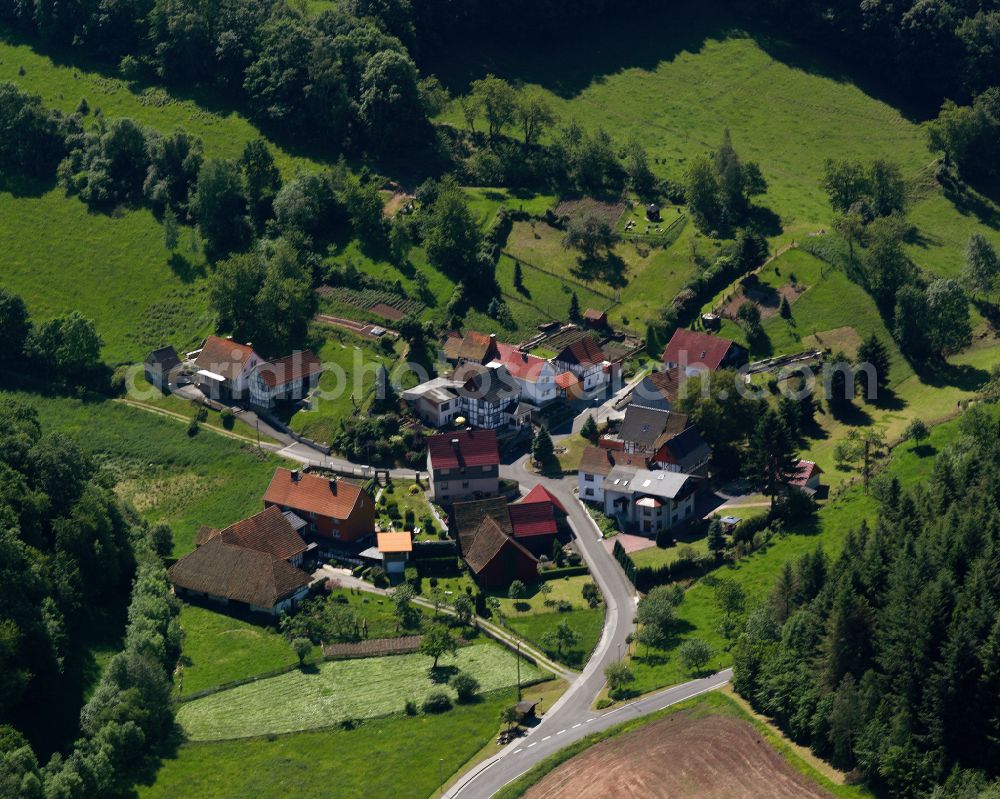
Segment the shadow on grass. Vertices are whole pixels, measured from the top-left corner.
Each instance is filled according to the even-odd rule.
[[[439,665],[436,667],[431,667],[428,671],[431,680],[436,684],[447,684],[451,678],[459,672],[459,667],[452,665]]]
[[[178,252],[173,252],[168,260],[168,265],[181,282],[186,283],[192,282],[206,275],[205,263],[194,263],[182,254]]]
[[[985,370],[966,364],[959,365],[940,362],[923,366],[918,372],[921,382],[936,388],[948,386],[969,392],[975,391],[982,387],[989,379],[989,373]]]
[[[580,258],[570,271],[573,277],[586,283],[602,282],[612,288],[620,289],[628,285],[628,280],[626,276],[628,269],[623,259],[616,253],[610,252],[601,257]]]

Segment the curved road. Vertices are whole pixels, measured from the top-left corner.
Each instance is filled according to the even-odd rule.
[[[525,469],[526,457],[501,468],[501,476],[518,480],[527,490],[542,482],[566,507],[579,550],[604,596],[606,612],[602,636],[584,670],[563,695],[544,715],[538,725],[491,758],[478,764],[459,779],[445,795],[446,799],[488,799],[504,786],[558,750],[592,733],[604,730],[628,719],[643,716],[723,685],[730,680],[731,671],[727,670],[707,678],[672,687],[605,712],[593,711],[592,706],[605,684],[604,669],[621,658],[627,647],[625,639],[633,629],[637,595],[621,568],[605,549],[597,526],[574,494],[575,478],[544,478]]]

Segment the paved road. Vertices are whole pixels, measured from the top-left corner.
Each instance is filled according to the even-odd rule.
[[[669,688],[605,712],[594,712],[571,716],[555,712],[555,707],[545,715],[540,723],[525,736],[514,741],[493,757],[479,764],[459,780],[445,795],[445,799],[488,799],[505,785],[519,777],[535,765],[564,747],[588,735],[605,730],[620,723],[649,714],[725,685],[731,677],[731,668],[709,677]]]

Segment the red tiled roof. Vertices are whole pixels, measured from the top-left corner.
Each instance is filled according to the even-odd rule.
[[[500,461],[495,430],[468,430],[436,435],[429,438],[427,443],[432,469],[446,469],[470,466],[484,466],[499,465]]]
[[[229,544],[217,536],[176,562],[167,572],[173,585],[189,590],[269,609],[280,601],[309,585],[311,579],[309,574],[292,566],[286,561],[263,552]]]
[[[260,365],[258,369],[266,385],[270,388],[298,381],[322,372],[322,361],[310,350],[296,352],[282,358],[273,360]]]
[[[645,468],[645,460],[640,456],[635,456],[603,447],[587,446],[584,451],[577,471],[593,474],[599,474],[606,476],[614,466],[618,465]]]
[[[277,506],[271,506],[263,511],[209,536],[209,540],[218,537],[228,544],[256,550],[287,561],[306,550],[306,544]]]
[[[662,360],[669,363],[697,365],[702,365],[711,370],[715,370],[719,368],[734,343],[721,337],[684,329],[678,328],[665,348]]]
[[[535,503],[550,503],[560,510],[564,514],[568,513],[561,501],[557,498],[541,484],[538,484],[523,498],[517,503],[523,505]]]
[[[232,380],[237,377],[248,359],[255,353],[249,344],[241,344],[231,339],[225,339],[215,336],[207,336],[200,352],[195,361],[196,365],[201,369],[222,375],[226,379]]]
[[[790,485],[805,486],[809,480],[814,476],[822,473],[821,467],[814,462],[803,460],[798,461],[798,471],[796,477],[790,481]]]
[[[556,376],[555,381],[556,385],[561,389],[566,390],[575,385],[579,384],[579,379],[571,371],[565,371]]]
[[[264,496],[265,503],[294,509],[336,519],[346,519],[350,517],[364,492],[360,487],[342,480],[329,480],[323,477],[302,472],[297,472],[297,479],[293,479],[293,472],[283,468],[277,468]]]
[[[545,359],[524,352],[512,345],[498,342],[499,359],[506,367],[509,373],[516,378],[536,383],[547,363]]]
[[[605,359],[604,353],[592,336],[588,334],[583,336],[565,347],[553,360],[578,365],[586,367],[602,363]]]
[[[587,308],[583,314],[583,319],[592,322],[601,322],[606,321],[606,313],[595,309]]]
[[[533,503],[529,504],[512,504],[508,509],[515,538],[522,538],[540,535],[555,535],[558,531],[553,505],[540,503]]]

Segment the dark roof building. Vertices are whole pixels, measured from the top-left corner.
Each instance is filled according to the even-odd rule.
[[[608,328],[608,318],[606,312],[600,311],[596,309],[589,308],[584,311],[582,319],[586,325],[596,328]]]
[[[482,588],[505,588],[516,579],[529,583],[537,579],[538,561],[531,553],[511,536],[503,531],[495,519],[487,517],[482,522],[473,537],[464,558]]]
[[[265,552],[228,543],[219,534],[176,562],[169,570],[169,577],[178,595],[190,597],[206,597],[212,600],[252,611],[275,615],[291,608],[295,603],[306,595],[311,579],[309,574],[293,566],[287,561]]]
[[[513,533],[509,514],[507,509],[508,505],[507,500],[503,497],[491,498],[455,503],[452,509],[452,518],[461,553],[466,552],[480,526],[485,518],[493,518],[501,527],[504,532],[509,535]]]
[[[633,390],[629,396],[628,401],[630,405],[639,405],[666,410],[671,410],[677,402],[679,397],[681,384],[684,378],[683,368],[679,367],[674,367],[661,372],[654,372],[644,378]]]
[[[277,506],[271,506],[257,514],[234,524],[222,530],[209,533],[201,543],[217,538],[228,544],[256,550],[290,562],[306,551],[306,544],[286,515]]]
[[[583,367],[589,367],[602,364],[606,359],[603,351],[591,335],[584,335],[567,345],[554,357],[553,361]]]
[[[655,448],[664,436],[671,437],[680,433],[688,427],[688,418],[686,414],[632,404],[627,407],[618,435],[625,444],[628,452],[630,443],[636,450],[650,449]]]

